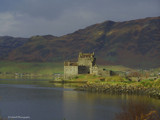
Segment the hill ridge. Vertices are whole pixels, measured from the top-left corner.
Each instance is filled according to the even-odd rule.
[[[36,62],[40,62],[52,61],[54,62],[67,60],[72,59],[72,60],[76,59],[79,52],[95,52],[97,57],[97,62],[101,64],[119,64],[131,67],[159,67],[160,63],[159,58],[160,60],[160,17],[148,17],[148,18],[119,22],[115,22],[110,20],[95,24],[87,27],[83,29],[78,30],[72,33],[58,37],[57,36],[49,35],[39,36],[39,35],[28,38],[16,38],[12,37],[8,40],[7,37],[0,37],[0,60],[21,61]],[[8,48],[3,47],[8,44]]]

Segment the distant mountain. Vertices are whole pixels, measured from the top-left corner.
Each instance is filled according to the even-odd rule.
[[[25,38],[16,38],[8,36],[2,36],[4,37],[0,37],[0,60],[1,60],[8,57],[8,56],[10,52],[18,47],[22,46],[24,44],[29,40]]]
[[[147,68],[152,67],[160,67],[160,17],[152,17],[148,18],[121,22],[107,21],[87,27],[87,28],[76,31],[76,32],[59,37],[51,36],[53,35],[39,36],[34,36],[30,38],[20,38],[4,37],[0,37],[0,60],[22,61],[62,61],[71,59],[74,60],[78,57],[78,52],[95,52],[97,59],[98,63],[103,64],[119,64],[131,67],[143,67]]]

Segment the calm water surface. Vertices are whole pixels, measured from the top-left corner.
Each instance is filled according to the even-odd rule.
[[[148,98],[149,97],[139,96],[135,96],[115,95],[111,95],[85,92],[75,91],[71,89],[65,88],[47,87],[43,87],[31,85],[18,85],[4,84],[0,84],[0,115],[4,118],[8,118],[8,116],[27,116],[31,117],[22,120],[26,120],[79,120],[112,120],[115,118],[115,114],[121,112],[122,110],[122,104],[124,104],[128,101],[132,100],[132,101],[136,102],[141,100],[142,101],[147,99],[150,103],[152,105],[158,110],[160,111],[160,100]],[[15,120],[21,120],[21,119],[16,118],[18,119],[12,119]]]

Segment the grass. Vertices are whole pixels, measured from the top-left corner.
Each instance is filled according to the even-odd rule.
[[[148,80],[144,80],[139,83],[145,87],[152,88],[156,88],[160,89],[160,79],[153,80],[149,79]]]
[[[59,63],[47,62],[8,62],[0,61],[0,73],[25,73],[46,75],[50,75],[54,73],[63,73],[63,63]]]
[[[4,61],[0,61],[0,72],[7,72],[16,73],[14,72],[23,73],[31,73],[48,74],[59,73],[63,73],[63,62],[56,63],[52,62],[18,62]],[[108,70],[117,71],[135,71],[135,69],[130,68],[120,65],[109,65],[105,66],[99,65],[100,68],[104,68]],[[154,71],[156,71],[157,73],[160,72],[160,68],[155,68],[157,69],[152,69],[152,73]]]
[[[89,77],[86,77],[88,81],[85,85],[81,86],[75,90],[88,91],[95,92],[99,92],[115,94],[132,94],[141,95],[145,95],[156,98],[160,99],[160,78],[156,79],[157,80],[147,79],[139,82],[135,81],[131,81],[126,78],[120,76],[104,77],[89,76],[87,75]],[[81,78],[83,80],[86,78]],[[76,78],[79,79],[81,79],[80,78]],[[95,78],[91,78],[93,77],[94,77]]]
[[[104,68],[108,70],[117,71],[122,71],[120,72],[124,71],[122,72],[127,71],[135,71],[135,69],[130,68],[120,65],[113,65],[101,66],[101,65],[98,67],[103,68]]]
[[[75,77],[72,79],[70,80],[75,81],[82,81],[95,82],[100,80],[101,78],[101,77],[88,74],[84,74],[86,75],[82,74],[80,75],[79,75]]]
[[[72,79],[72,80],[85,81],[87,80],[88,81],[87,84],[101,84],[105,85],[105,84],[109,85],[107,84],[114,85],[118,85],[116,84],[120,85],[133,86],[149,88],[155,88],[160,90],[160,78],[155,79],[157,80],[149,79],[145,79],[139,82],[135,81],[131,81],[124,77],[120,76],[116,75],[118,76],[113,76],[103,77],[91,75],[87,74],[89,75],[79,75]]]

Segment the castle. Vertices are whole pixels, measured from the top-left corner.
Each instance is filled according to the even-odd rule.
[[[78,75],[81,74],[88,74],[97,75],[101,75],[105,76],[106,74],[107,76],[111,73],[109,71],[105,71],[103,68],[103,70],[98,68],[98,66],[96,64],[96,60],[94,52],[92,53],[84,53],[80,52],[78,57],[78,61],[76,62],[65,61],[64,64],[64,79],[66,79],[73,78],[73,77]]]

